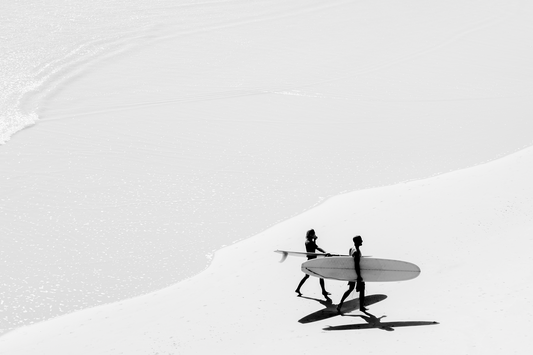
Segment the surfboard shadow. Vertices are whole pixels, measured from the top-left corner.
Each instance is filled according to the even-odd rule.
[[[325,306],[325,308],[318,311],[312,313],[300,319],[298,322],[304,324],[315,322],[330,318],[336,316],[340,315],[336,309],[337,305],[332,303],[331,300],[324,300],[301,296],[303,298],[313,300],[318,302]],[[348,313],[353,311],[359,309],[359,298],[345,302],[342,307],[342,313]],[[365,305],[368,306],[379,302],[387,298],[387,295],[377,294],[375,295],[369,295],[365,297]]]
[[[387,331],[393,331],[398,327],[406,327],[419,326],[436,325],[440,323],[433,321],[403,321],[385,322],[381,322],[382,317],[383,318],[387,316],[382,316],[378,318],[366,311],[364,315],[353,315],[353,317],[360,317],[366,321],[366,323],[360,324],[351,324],[336,326],[330,326],[322,329],[328,331],[350,330],[373,329],[379,329]]]

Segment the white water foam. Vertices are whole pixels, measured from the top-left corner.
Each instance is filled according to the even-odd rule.
[[[136,0],[132,1],[114,0],[97,0],[89,2],[78,0],[69,0],[49,1],[42,0],[27,2],[8,2],[3,5],[0,14],[0,38],[2,49],[0,53],[0,138],[0,144],[7,142],[13,134],[37,122],[39,106],[43,99],[67,79],[81,72],[93,62],[154,38],[157,28],[163,27],[173,15],[180,14],[180,6],[194,5],[195,1],[181,1],[177,4],[171,1],[158,1]]]

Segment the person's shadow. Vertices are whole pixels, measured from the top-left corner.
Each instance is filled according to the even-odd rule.
[[[389,331],[394,331],[396,327],[424,326],[429,325],[435,325],[440,323],[433,321],[405,321],[385,322],[381,322],[381,319],[386,317],[385,315],[378,318],[371,314],[367,311],[364,312],[365,315],[346,315],[352,317],[360,317],[367,323],[357,324],[351,324],[336,326],[330,326],[322,329],[327,331],[350,330],[373,329],[379,329]]]
[[[325,300],[303,296],[299,296],[302,298],[312,300],[318,302],[326,307],[318,311],[312,313],[300,319],[299,323],[305,324],[322,320],[341,315],[337,310],[336,305],[332,303],[332,300],[328,298]],[[359,298],[353,299],[344,303],[341,310],[343,314],[359,309]],[[371,305],[381,301],[387,298],[387,296],[380,294],[365,296],[365,306]]]

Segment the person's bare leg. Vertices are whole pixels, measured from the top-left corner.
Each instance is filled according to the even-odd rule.
[[[354,289],[355,285],[355,283],[350,282],[349,284],[349,288],[343,295],[340,302],[337,307],[338,314],[339,313],[341,313],[341,309],[343,304],[345,300]]]
[[[300,289],[305,282],[309,277],[310,276],[306,274],[302,279],[299,284],[296,290],[294,291],[299,295],[297,296],[301,296],[302,295],[300,291]]]
[[[325,283],[324,279],[320,278],[319,281],[322,291],[322,293],[327,299],[330,294],[330,293],[326,291],[325,287]]]

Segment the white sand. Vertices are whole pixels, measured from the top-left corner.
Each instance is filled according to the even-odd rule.
[[[461,0],[433,6],[422,1],[365,3],[320,2],[281,2],[269,8],[234,1],[242,16],[231,6],[214,7],[215,13],[237,14],[225,23],[214,17],[192,31],[167,28],[165,41],[95,63],[54,91],[39,107],[40,124],[18,133],[0,151],[0,186],[3,247],[0,254],[7,270],[0,275],[4,288],[2,329],[105,302],[149,291],[204,269],[206,253],[304,210],[322,197],[348,190],[393,183],[474,165],[531,144],[532,48],[531,5],[515,1],[496,1],[486,4]],[[492,163],[427,180],[351,193],[330,199],[327,203],[217,253],[213,264],[203,273],[169,288],[142,297],[80,312],[35,326],[22,328],[0,338],[0,354],[112,354],[189,353],[220,349],[220,353],[315,352],[361,350],[370,353],[412,352],[417,353],[513,353],[532,344],[528,337],[531,269],[528,254],[532,229],[531,148]],[[374,316],[401,326],[394,333],[376,329],[324,332],[323,327],[364,322],[360,317],[339,317],[302,325],[297,320],[323,307],[315,300],[295,297],[293,291],[301,276],[298,258],[279,264],[275,249],[302,250],[305,230],[316,228],[321,246],[329,251],[345,253],[355,232],[365,237],[364,253],[378,257],[403,259],[420,265],[424,273],[413,282],[368,285],[368,293],[388,296],[370,309]],[[319,297],[318,283],[311,279],[302,291],[310,297]],[[329,281],[336,303],[346,285]],[[411,327],[406,325],[436,321],[438,325]]]
[[[533,222],[533,149],[528,149],[506,158],[478,167],[429,179],[383,188],[360,191],[332,198],[322,205],[247,240],[221,250],[208,270],[197,276],[167,289],[134,299],[85,311],[10,333],[0,339],[0,349],[5,354],[188,354],[216,351],[223,354],[278,353],[316,354],[354,349],[369,354],[397,353],[468,354],[519,354],[533,345],[528,332],[532,325],[530,312],[533,299],[531,257]],[[369,255],[402,259],[417,263],[423,269],[420,277],[409,282],[367,285],[368,294],[384,294],[386,299],[370,307],[370,313],[377,317],[386,316],[381,322],[439,322],[435,325],[397,327],[393,333],[378,329],[335,331],[322,331],[325,326],[365,323],[356,311],[345,316],[304,324],[297,322],[303,317],[324,307],[314,300],[295,297],[293,291],[302,274],[299,270],[301,259],[293,258],[279,265],[276,248],[301,250],[305,230],[311,227],[316,228],[321,246],[332,252],[343,252],[350,246],[353,233],[361,233],[365,241],[363,251]],[[304,295],[319,299],[320,290],[316,279],[310,279],[303,289]],[[345,283],[329,281],[327,286],[336,302],[344,291]]]

